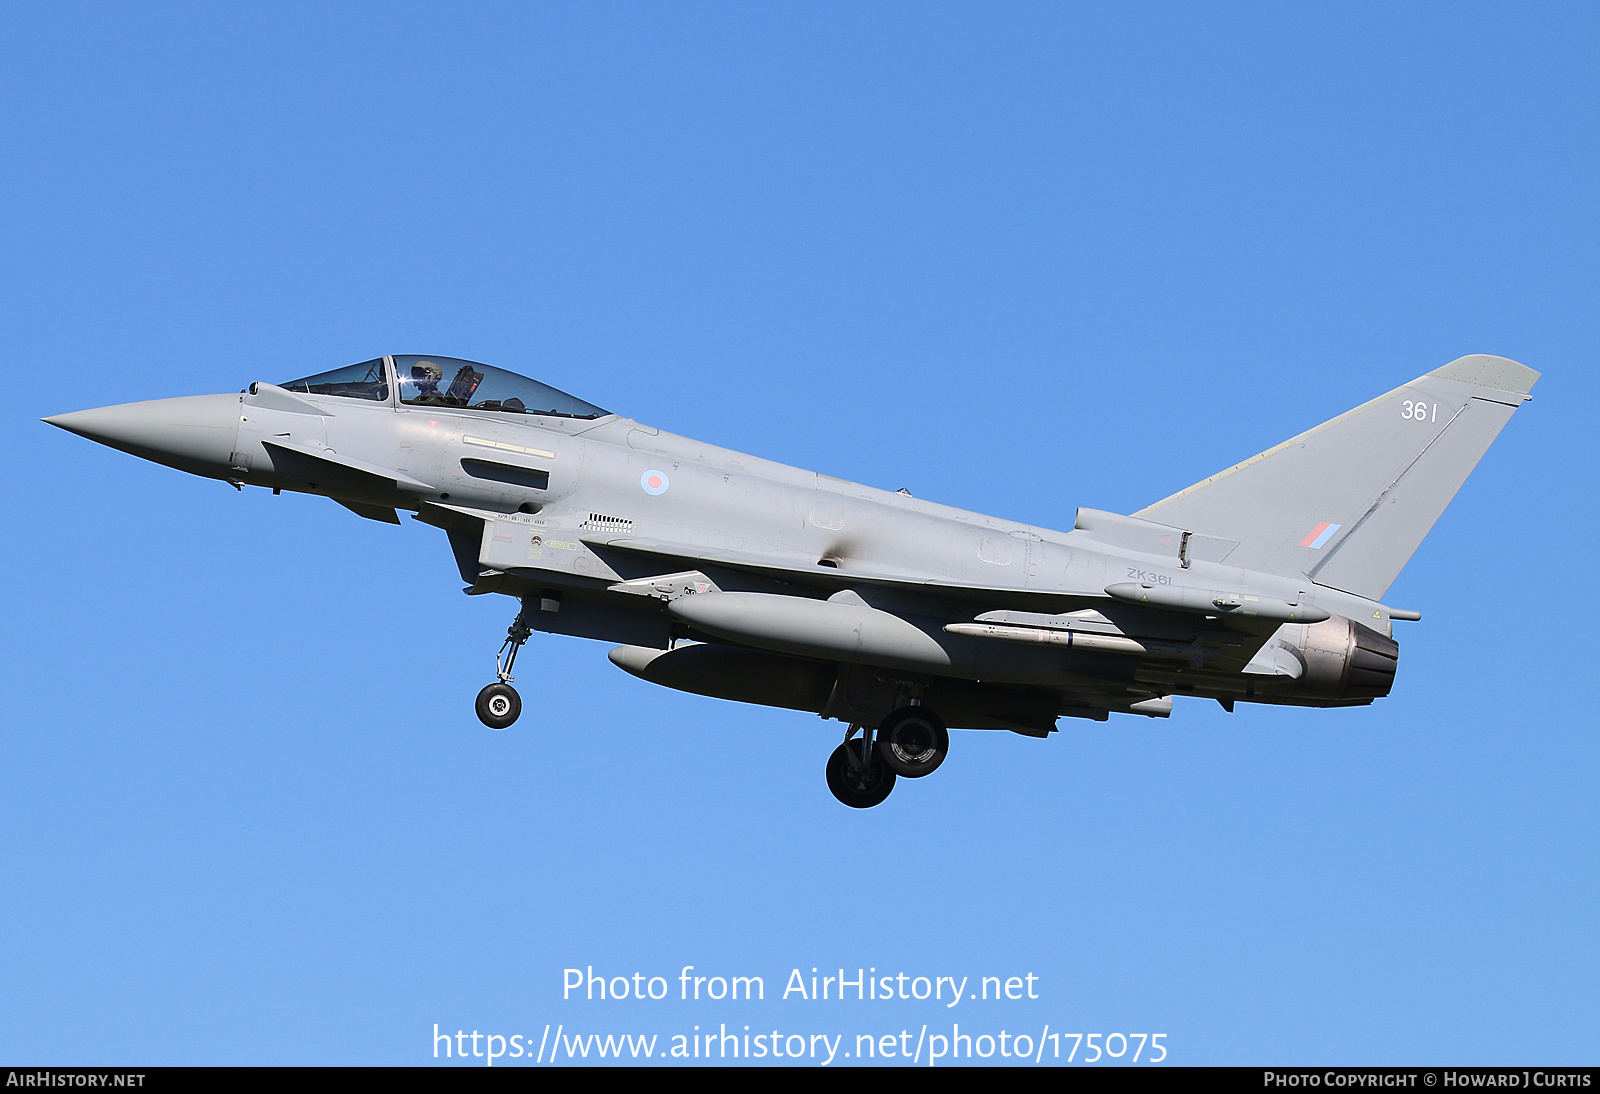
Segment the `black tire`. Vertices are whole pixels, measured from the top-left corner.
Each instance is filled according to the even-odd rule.
[[[939,767],[948,753],[949,739],[946,727],[938,716],[925,707],[905,707],[890,713],[877,733],[877,748],[886,765],[897,775],[908,778],[919,778],[930,774]]]
[[[862,740],[853,739],[835,748],[826,765],[826,778],[829,789],[840,802],[853,808],[869,808],[882,802],[892,790],[896,780],[895,774],[879,758],[864,770],[859,767],[852,769],[851,756],[859,760],[862,754]]]
[[[513,687],[501,681],[486,686],[479,692],[475,704],[475,711],[481,722],[491,729],[500,730],[507,728],[517,720],[521,711],[521,699]]]

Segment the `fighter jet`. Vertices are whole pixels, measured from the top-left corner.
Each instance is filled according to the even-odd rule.
[[[1392,582],[1540,375],[1505,357],[1467,355],[1130,515],[1080,507],[1068,532],[1026,525],[817,474],[664,432],[499,367],[440,356],[394,355],[237,393],[180,397],[54,415],[45,422],[151,461],[230,483],[327,496],[363,518],[399,525],[399,510],[445,532],[467,594],[504,593],[520,602],[475,713],[492,730],[512,726],[523,704],[512,684],[517,653],[535,631],[609,641],[614,665],[647,681],[706,696],[810,712],[849,727],[825,764],[827,787],[847,807],[882,803],[899,778],[924,778],[944,763],[953,727],[1047,737],[1060,718],[1169,717],[1174,695],[1212,698],[1230,712],[1238,702],[1317,707],[1363,706],[1391,692],[1399,656],[1392,623],[1422,616],[1382,602]]]

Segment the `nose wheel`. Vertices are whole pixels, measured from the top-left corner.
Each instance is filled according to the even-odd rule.
[[[525,618],[529,610],[529,604],[524,600],[522,608],[508,629],[507,636],[496,656],[498,681],[485,686],[479,693],[475,702],[475,711],[480,721],[490,729],[505,730],[519,718],[522,706],[520,696],[510,684],[513,680],[512,669],[518,653],[533,631]]]
[[[513,687],[502,682],[497,682],[486,686],[479,692],[475,704],[476,714],[483,724],[494,730],[504,730],[516,721],[521,712],[521,698]]]

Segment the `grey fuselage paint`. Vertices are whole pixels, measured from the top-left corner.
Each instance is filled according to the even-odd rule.
[[[1373,600],[1317,584],[1308,577],[1230,567],[1231,541],[1152,521],[1082,508],[1071,532],[1035,527],[817,474],[655,429],[613,414],[590,419],[399,403],[391,362],[387,398],[379,401],[299,393],[259,383],[237,396],[191,397],[60,415],[48,422],[147,458],[234,483],[329,496],[379,520],[397,508],[445,531],[469,593],[504,593],[545,608],[529,613],[536,629],[660,651],[686,639],[761,653],[741,664],[764,665],[793,684],[775,706],[817,706],[816,665],[838,681],[817,712],[862,721],[898,699],[945,694],[970,726],[1043,734],[1058,714],[1104,719],[1109,711],[1166,715],[1172,694],[1294,705],[1357,706],[1387,692],[1387,683],[1351,688],[1328,654],[1393,666],[1390,610]],[[634,674],[705,694],[727,694],[730,669],[704,688],[656,657],[612,657]],[[199,421],[223,406],[230,421]],[[174,428],[184,441],[164,448]],[[138,429],[101,422],[144,422]]]

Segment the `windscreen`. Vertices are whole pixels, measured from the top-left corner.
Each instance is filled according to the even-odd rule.
[[[506,413],[537,414],[590,419],[607,415],[607,411],[530,378],[485,364],[444,357],[413,355],[396,355],[395,360],[402,404],[450,407]]]
[[[369,361],[283,383],[278,385],[292,391],[316,395],[328,395],[377,401],[387,401],[388,393],[383,358]]]

